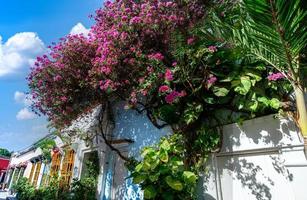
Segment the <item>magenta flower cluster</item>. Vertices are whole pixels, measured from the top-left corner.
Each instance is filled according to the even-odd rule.
[[[278,72],[279,73],[273,73],[271,74],[267,77],[269,81],[275,81],[285,78],[285,77],[282,73]]]
[[[139,95],[147,96],[158,91],[163,95],[167,103],[171,103],[181,97],[185,96],[185,92],[179,92],[174,89],[176,76],[174,68],[177,67],[177,63],[171,56],[170,45],[173,33],[178,30],[186,30],[193,26],[196,22],[204,16],[204,2],[200,0],[185,1],[157,0],[143,0],[139,1],[125,0],[105,1],[103,8],[96,11],[95,22],[88,36],[78,35],[69,35],[65,38],[61,38],[59,43],[50,46],[50,53],[38,58],[28,78],[30,88],[35,102],[34,109],[46,114],[52,122],[66,124],[75,117],[96,104],[108,93],[113,91],[124,96],[132,104],[137,103]],[[186,40],[191,44],[196,40],[192,37]],[[169,90],[161,86],[168,84]]]

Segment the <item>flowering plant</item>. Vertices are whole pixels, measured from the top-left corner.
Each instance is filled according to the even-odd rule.
[[[218,146],[221,133],[216,128],[220,126],[267,114],[274,113],[288,105],[290,88],[289,84],[285,78],[265,63],[257,60],[251,61],[240,47],[235,47],[222,39],[212,35],[204,34],[204,29],[208,30],[205,5],[209,2],[200,0],[184,1],[143,0],[139,1],[116,0],[106,2],[104,7],[98,10],[95,17],[96,23],[92,28],[88,36],[79,35],[67,36],[58,43],[50,48],[50,54],[38,58],[36,64],[28,78],[32,95],[35,100],[34,108],[49,117],[54,126],[61,127],[67,125],[75,118],[99,104],[104,104],[110,100],[123,100],[127,102],[126,108],[135,109],[140,112],[145,112],[155,126],[161,128],[165,125],[171,125],[176,132],[182,137],[183,155],[176,159],[184,164],[184,168],[196,181],[198,172],[204,157]],[[161,179],[161,184],[169,189],[169,194],[175,195],[180,188],[186,188],[181,195],[182,199],[195,198],[191,194],[194,189],[185,184],[178,188],[175,183],[173,175],[183,177],[183,171],[177,174],[167,174],[173,178]],[[145,160],[129,163],[135,183],[140,171],[143,178],[149,170],[143,169],[136,172],[136,167],[147,162],[147,156],[143,156]],[[148,193],[147,198],[158,198],[152,187],[145,183],[140,185]],[[161,165],[173,168],[176,164],[165,162],[163,157]],[[152,154],[160,154],[161,150],[152,148]],[[149,181],[156,183],[160,180],[155,178]],[[158,168],[154,168],[150,173],[157,173]],[[160,120],[167,124],[159,124]],[[154,162],[160,159],[150,159]]]

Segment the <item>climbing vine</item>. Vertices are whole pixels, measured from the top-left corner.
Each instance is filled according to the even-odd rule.
[[[54,140],[52,139],[46,138],[42,140],[35,144],[36,149],[37,148],[40,148],[42,151],[43,161],[47,163],[49,163],[51,160],[51,151],[55,146],[56,148],[56,144]]]
[[[170,124],[175,134],[167,138],[163,138],[158,145],[145,148],[142,152],[142,160],[124,157],[109,141],[102,126],[103,116],[99,116],[101,134],[106,144],[122,158],[127,161],[134,183],[139,184],[144,191],[145,199],[195,199],[195,188],[199,172],[202,170],[208,154],[219,149],[222,134],[221,129],[223,125],[277,112],[293,109],[289,96],[291,86],[284,76],[268,64],[259,60],[251,60],[244,50],[221,38],[221,34],[210,27],[213,15],[207,15],[211,8],[221,3],[214,1],[180,1],[144,0],[138,1],[117,0],[106,2],[103,8],[97,10],[95,18],[96,23],[92,28],[89,35],[69,35],[50,48],[50,53],[38,58],[28,78],[32,96],[36,100],[33,106],[34,110],[47,115],[54,126],[60,129],[70,124],[70,122],[98,105],[102,105],[107,113],[110,101],[126,101],[125,109],[134,109],[140,113],[145,113],[158,129]],[[222,16],[225,13],[215,13]]]

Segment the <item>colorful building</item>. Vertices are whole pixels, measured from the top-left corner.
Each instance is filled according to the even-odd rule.
[[[5,185],[4,184],[5,179],[7,171],[9,164],[10,159],[6,157],[2,157],[1,155],[0,160],[0,189],[3,189]]]
[[[97,191],[97,200],[120,200],[124,199],[135,200],[142,200],[143,196],[140,188],[132,183],[131,179],[127,179],[129,174],[124,165],[124,161],[112,150],[105,144],[102,134],[106,136],[109,143],[116,147],[125,156],[140,158],[139,152],[143,147],[154,144],[162,137],[172,132],[169,127],[161,129],[154,127],[145,114],[140,114],[133,110],[123,110],[124,104],[118,103],[112,106],[112,113],[111,117],[100,107],[74,121],[71,125],[62,130],[62,140],[57,136],[47,136],[55,141],[56,147],[51,152],[51,161],[47,163],[44,162],[42,150],[34,145],[22,151],[12,154],[9,172],[6,179],[9,189],[21,177],[27,177],[37,188],[48,183],[52,176],[62,177],[62,185],[68,188],[73,178],[80,179],[86,171],[86,162],[94,153],[99,159],[99,171]],[[305,200],[304,183],[307,178],[307,163],[304,153],[303,141],[300,133],[294,122],[288,119],[277,119],[270,115],[243,122],[243,124],[231,124],[223,127],[223,141],[220,151],[211,154],[207,165],[208,173],[201,175],[198,188],[199,199],[226,200]]]

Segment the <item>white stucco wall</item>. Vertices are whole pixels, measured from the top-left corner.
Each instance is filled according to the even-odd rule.
[[[303,152],[302,139],[298,130],[293,121],[285,119],[274,119],[273,116],[267,116],[244,122],[242,126],[235,124],[225,126],[223,130],[223,144],[221,152],[212,155],[209,164],[209,174],[202,176],[203,182],[199,186],[200,195],[199,199],[212,200],[307,200],[307,195],[304,184],[307,179],[307,163]]]
[[[29,151],[25,153],[21,153],[21,154],[18,153],[12,156],[10,163],[10,166],[15,165],[17,165],[21,163],[27,162],[27,166],[25,170],[23,178],[24,177],[29,178],[32,166],[32,163],[29,161],[33,158],[38,156],[42,154],[42,153],[41,149],[36,149]]]

